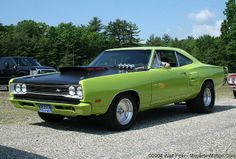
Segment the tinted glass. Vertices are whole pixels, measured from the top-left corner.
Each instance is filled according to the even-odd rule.
[[[8,64],[10,68],[11,67],[15,66],[15,64],[13,60],[11,59],[5,59],[4,58],[3,63],[5,66]]]
[[[173,51],[157,51],[157,52],[159,55],[162,62],[166,62],[170,64],[172,68],[173,67],[177,67],[178,65],[177,60],[175,54],[175,52]]]
[[[179,65],[182,66],[187,65],[192,63],[192,61],[183,55],[179,53],[177,53],[177,56],[179,61]]]
[[[151,50],[124,50],[120,51],[106,51],[99,55],[90,65],[91,66],[101,66],[110,67],[117,66],[120,64],[134,64],[136,68],[137,67],[142,67],[147,68],[151,53]]]
[[[34,66],[41,66],[37,60],[32,58],[28,58],[28,61]]]
[[[18,65],[21,66],[40,66],[40,65],[35,59],[31,58],[14,58]]]

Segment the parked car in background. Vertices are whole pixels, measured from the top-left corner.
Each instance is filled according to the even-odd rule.
[[[177,48],[163,47],[137,47],[135,48],[123,48],[106,50],[99,55],[89,66],[83,67],[68,67],[60,68],[59,73],[34,76],[23,77],[12,79],[9,83],[10,91],[9,98],[13,105],[18,108],[22,108],[37,111],[40,117],[47,122],[57,122],[61,121],[66,117],[101,115],[104,117],[107,126],[114,130],[122,130],[129,129],[134,123],[138,112],[163,106],[173,103],[185,101],[189,111],[200,113],[208,113],[213,110],[215,99],[215,89],[222,85],[227,77],[227,70],[223,67],[204,64],[183,50]],[[169,67],[163,63],[168,63]]]
[[[37,60],[31,57],[0,57],[0,89],[6,89],[9,81],[12,78],[24,76],[29,75],[43,74],[44,73],[54,72],[56,71],[53,67],[43,66],[40,65]]]
[[[236,74],[231,74],[230,76],[229,74],[228,81],[228,85],[230,89],[232,89],[234,97],[236,98]]]

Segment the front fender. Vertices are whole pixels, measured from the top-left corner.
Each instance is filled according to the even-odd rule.
[[[115,96],[121,92],[132,90],[137,92],[139,96],[140,100],[140,110],[144,109],[149,106],[151,99],[151,80],[150,80],[148,71],[143,71],[141,72],[136,72],[120,74],[105,76],[87,79],[80,81],[81,85],[82,85],[83,89],[84,98],[82,102],[90,103],[92,106],[92,113],[95,114],[105,114],[108,109],[111,103]]]

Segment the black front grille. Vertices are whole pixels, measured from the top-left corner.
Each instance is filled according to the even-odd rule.
[[[80,103],[79,99],[67,98],[62,96],[58,96],[44,95],[26,94],[20,95],[20,94],[18,95],[14,95],[15,100],[16,99],[25,100],[29,100],[41,102],[50,102],[61,103],[74,104],[78,104]]]
[[[79,99],[69,98],[68,98],[64,96],[69,95],[69,91],[68,90],[69,86],[67,85],[41,85],[27,84],[27,94],[18,94],[14,95],[15,99],[31,100],[35,101],[44,102],[50,102],[63,103],[74,104],[78,104],[80,103]]]
[[[69,86],[61,85],[37,85],[27,84],[27,92],[37,94],[43,94],[56,95],[60,96],[61,95],[68,95],[69,92],[68,89]]]

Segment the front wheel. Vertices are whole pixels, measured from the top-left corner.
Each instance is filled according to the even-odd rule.
[[[52,122],[57,123],[55,122],[60,122],[65,118],[63,116],[52,114],[42,113],[38,112],[39,117],[43,120],[47,122]]]
[[[214,86],[212,82],[205,82],[202,86],[201,90],[197,97],[196,97],[193,99],[187,101],[187,107],[190,112],[199,113],[210,113],[213,109],[215,101],[215,91]]]
[[[233,91],[234,96],[236,99],[236,89],[235,91]]]
[[[134,125],[137,113],[137,102],[135,98],[131,94],[127,93],[122,93],[124,94],[119,95],[114,99],[109,108],[108,111],[105,116],[105,121],[109,129],[114,130],[125,130],[129,129]]]

